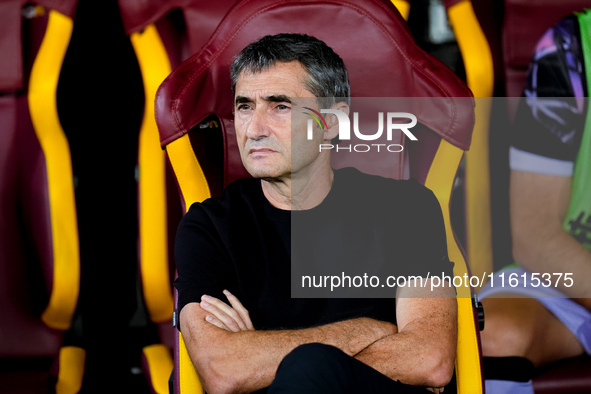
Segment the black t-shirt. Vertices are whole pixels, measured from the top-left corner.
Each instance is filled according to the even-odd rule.
[[[391,291],[389,298],[291,298],[291,261],[323,262],[351,255],[368,274],[372,274],[371,268],[389,262],[403,268],[396,274],[430,276],[452,273],[453,265],[447,258],[445,229],[439,204],[432,192],[415,181],[399,181],[363,174],[354,168],[336,170],[332,189],[320,205],[308,211],[287,211],[273,207],[264,196],[259,179],[243,179],[228,185],[222,197],[193,204],[180,223],[175,244],[175,253],[178,275],[175,285],[178,291],[178,311],[189,302],[199,302],[203,293],[227,301],[222,292],[225,288],[236,295],[246,308],[256,329],[295,329],[315,326],[357,317],[369,317],[395,323],[395,289],[385,289]]]

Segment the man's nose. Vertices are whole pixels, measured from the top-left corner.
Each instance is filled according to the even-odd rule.
[[[269,136],[269,124],[267,115],[265,110],[261,108],[256,108],[253,112],[252,116],[248,125],[246,129],[246,137],[250,139],[257,140]]]

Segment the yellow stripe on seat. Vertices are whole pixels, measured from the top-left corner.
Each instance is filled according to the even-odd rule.
[[[458,339],[456,357],[456,370],[457,392],[461,394],[477,394],[482,393],[481,371],[478,340],[472,305],[471,292],[469,287],[457,287],[458,316]],[[454,276],[462,276],[468,272],[465,259],[455,239],[451,225],[450,212],[450,197],[457,170],[463,155],[463,151],[444,140],[442,140],[435,156],[426,180],[425,185],[434,192],[440,203],[444,219],[447,237],[449,259],[455,262],[454,271]]]
[[[391,0],[391,1],[398,10],[405,20],[408,20],[408,18],[410,11],[410,2],[407,0]]]
[[[466,234],[467,242],[466,249],[472,273],[478,276],[486,272],[492,272],[493,264],[490,182],[489,143],[489,128],[492,99],[477,99],[475,110],[475,123],[470,150],[466,152],[465,162],[465,196]],[[454,31],[464,62],[468,86],[472,91],[475,97],[492,97],[494,89],[494,72],[492,56],[488,43],[475,14],[470,0],[463,0],[448,8],[449,19]]]
[[[173,369],[173,360],[169,348],[162,344],[154,344],[144,347],[142,350],[148,364],[148,368],[150,372],[150,379],[152,387],[157,394],[169,394],[168,380]]]
[[[44,323],[53,328],[64,330],[69,329],[78,300],[80,281],[80,263],[78,230],[70,149],[67,139],[59,121],[56,94],[62,63],[68,47],[73,27],[72,19],[51,9],[49,13],[46,32],[32,67],[29,83],[28,102],[31,120],[46,161],[53,250],[53,282],[49,302],[41,317]]]
[[[174,307],[173,294],[171,284],[172,279],[169,274],[166,184],[166,160],[165,153],[160,146],[158,130],[155,120],[154,102],[157,89],[162,82],[171,72],[171,66],[166,50],[154,25],[149,25],[141,32],[132,33],[131,39],[139,64],[143,81],[145,101],[144,114],[139,136],[138,166],[139,170],[139,224],[141,279],[145,303],[151,320],[157,324],[171,320]]]
[[[166,146],[166,150],[178,183],[182,196],[185,207],[185,212],[189,209],[190,205],[195,202],[201,202],[210,197],[211,193],[206,177],[192,147],[188,133],[173,141]],[[175,379],[178,379],[180,393],[203,394],[204,392],[198,376],[189,355],[181,333],[179,331],[178,346],[178,361],[176,375]]]
[[[195,202],[200,202],[212,196],[204,173],[198,161],[190,142],[189,135],[186,134],[175,140],[166,146],[167,152],[178,182],[185,205],[185,211],[189,209],[190,205]],[[189,355],[181,333],[179,331],[178,348],[178,369],[176,379],[178,379],[180,393],[203,394],[204,392],[198,376]]]
[[[167,152],[179,184],[185,205],[185,210],[188,210],[191,204],[195,202],[201,202],[211,196],[210,189],[203,171],[196,157],[190,142],[189,135],[186,134],[167,145]]]
[[[210,189],[202,169],[195,155],[190,142],[189,136],[186,134],[167,145],[166,149],[178,181],[185,205],[187,211],[193,202],[200,202],[211,197]],[[178,367],[177,376],[180,393],[203,394],[204,392],[198,376],[189,355],[181,333],[179,331],[178,342]]]
[[[204,391],[189,355],[181,333],[179,331],[179,345],[178,364],[179,370],[176,377],[180,376],[179,382],[180,394],[203,394]]]
[[[86,356],[86,352],[83,348],[72,346],[65,346],[60,349],[59,358],[59,366],[58,379],[55,388],[55,394],[74,394],[79,393],[82,387]]]

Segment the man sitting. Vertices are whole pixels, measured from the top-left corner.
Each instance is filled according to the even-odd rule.
[[[426,275],[430,266],[451,275],[452,265],[447,258],[445,231],[440,207],[432,192],[413,181],[398,181],[362,174],[353,169],[333,170],[330,165],[330,150],[318,150],[319,144],[330,142],[338,133],[338,121],[335,115],[326,115],[326,127],[315,126],[312,141],[307,141],[305,123],[295,124],[296,98],[310,98],[315,104],[314,112],[327,107],[348,114],[349,82],[343,60],[321,41],[307,35],[281,34],[250,43],[235,59],[231,68],[235,108],[235,131],[243,164],[254,179],[242,179],[229,185],[222,196],[192,205],[179,226],[175,248],[180,328],[192,361],[207,392],[250,392],[267,388],[271,392],[382,392],[395,393],[441,391],[453,376],[457,330],[457,306],[453,287],[438,287],[425,298],[425,289],[415,286],[398,287],[389,298],[290,298],[292,256],[299,255],[293,246],[292,222],[318,236],[307,236],[310,244],[303,255],[322,263],[333,264],[329,251],[339,249],[382,259],[389,264],[410,268],[404,271]],[[364,214],[363,231],[353,225],[336,206]],[[361,246],[357,239],[359,234],[372,243]]]

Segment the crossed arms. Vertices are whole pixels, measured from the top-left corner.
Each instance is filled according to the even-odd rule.
[[[408,384],[431,387],[444,387],[449,381],[453,373],[457,336],[457,307],[453,288],[440,287],[427,298],[421,298],[421,289],[409,287],[398,289],[396,307],[397,325],[368,318],[360,318],[333,323],[321,326],[295,330],[261,331],[254,330],[247,311],[233,295],[225,291],[231,306],[212,297],[202,299],[202,303],[188,303],[181,311],[180,317],[181,329],[190,357],[207,392],[214,394],[220,392],[250,392],[270,385],[283,358],[299,345],[317,342],[334,346],[391,378]]]

